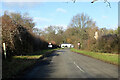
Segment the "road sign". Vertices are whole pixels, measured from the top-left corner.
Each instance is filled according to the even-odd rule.
[[[78,42],[78,49],[80,49],[80,42]]]
[[[80,45],[80,43],[77,44]]]

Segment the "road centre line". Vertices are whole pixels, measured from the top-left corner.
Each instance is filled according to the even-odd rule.
[[[74,63],[80,71],[84,72],[84,70],[82,70],[74,61]]]

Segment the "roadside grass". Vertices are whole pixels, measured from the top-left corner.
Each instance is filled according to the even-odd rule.
[[[32,60],[26,59],[17,58],[13,58],[10,60],[5,60],[1,62],[3,62],[2,65],[2,78],[13,78],[19,74],[19,72],[21,72],[27,68],[28,67],[33,65],[36,61],[35,59],[30,59]]]
[[[84,55],[98,59],[103,61],[109,63],[117,65],[119,65],[118,60],[118,54],[106,53],[92,52],[88,51],[78,50],[74,48],[72,48],[71,51],[79,53]]]
[[[13,56],[13,58],[18,59],[40,59],[38,58],[42,57],[42,55],[32,55],[28,56]]]
[[[49,51],[49,55],[52,51],[60,49],[58,48],[56,49],[52,49],[39,51],[32,53],[29,55],[14,56],[10,59],[3,60],[2,63],[2,76],[3,80],[5,78],[14,78],[20,74],[20,73],[33,66],[36,62],[38,60],[45,54],[47,53],[47,55]]]

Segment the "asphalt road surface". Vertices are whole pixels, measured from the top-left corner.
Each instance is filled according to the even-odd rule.
[[[86,56],[82,55],[72,52],[68,49],[60,49],[62,50],[58,50],[53,53],[49,55],[40,62],[37,63],[33,69],[27,71],[25,75],[22,77],[27,78],[118,78],[118,67],[115,65],[110,64],[103,62],[99,60],[94,59]]]

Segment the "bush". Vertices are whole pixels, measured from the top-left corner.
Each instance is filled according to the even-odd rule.
[[[3,42],[6,43],[7,57],[9,57],[15,55],[25,55],[33,52],[34,51],[45,49],[48,49],[48,42],[47,42],[43,40],[38,36],[37,36],[33,33],[32,28],[31,26],[25,26],[25,22],[23,26],[22,24],[24,23],[18,23],[15,21],[14,20],[10,15],[6,14],[5,14],[1,17],[2,19],[2,44]],[[28,25],[28,22],[27,23]]]
[[[111,53],[118,52],[118,38],[117,34],[107,34],[109,35],[105,35],[99,38],[97,42],[97,45],[96,46],[99,52]]]

